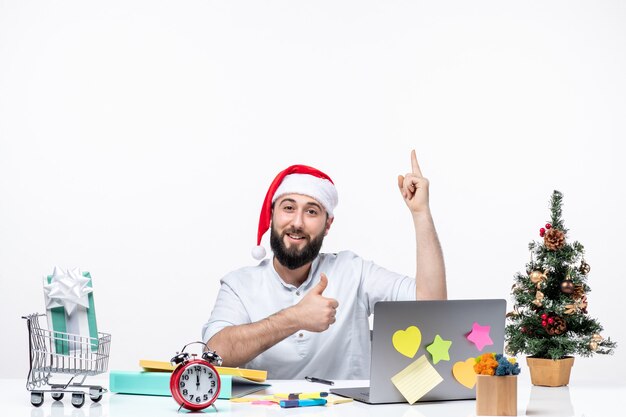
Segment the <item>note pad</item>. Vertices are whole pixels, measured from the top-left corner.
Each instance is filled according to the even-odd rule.
[[[111,371],[109,375],[110,391],[115,393],[126,394],[152,395],[157,396],[171,396],[170,385],[170,381],[171,373],[159,372],[114,371]],[[237,376],[227,375],[220,375],[221,387],[218,399],[227,399],[239,397],[264,389],[271,385],[266,383],[261,383]]]
[[[267,371],[261,370],[242,368],[225,367],[221,366],[215,366],[216,369],[221,376],[226,375],[239,376],[257,382],[264,382],[267,377]],[[169,362],[141,359],[138,364],[146,371],[153,372],[171,372],[177,367]]]
[[[390,379],[393,383],[410,404],[413,404],[444,380],[427,360],[425,355],[421,355],[418,359]]]

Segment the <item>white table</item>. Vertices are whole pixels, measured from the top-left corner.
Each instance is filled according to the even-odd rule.
[[[79,409],[73,408],[68,395],[61,402],[56,402],[47,394],[43,405],[38,408],[31,406],[29,393],[25,388],[25,379],[0,379],[0,417],[96,417],[147,416],[156,417],[177,415],[177,404],[169,397],[124,395],[107,393],[99,403],[94,403],[87,398],[84,406]],[[622,404],[626,399],[626,384],[606,386],[587,384],[578,382],[568,387],[553,388],[533,387],[522,373],[518,382],[518,415],[547,416],[601,416],[624,415]],[[246,403],[232,403],[226,400],[217,400],[216,405],[219,415],[226,416],[266,417],[292,415],[348,417],[416,417],[475,416],[475,401],[455,401],[430,403],[378,405],[369,405],[357,402],[324,407],[310,407],[282,409],[278,406],[254,405]],[[252,395],[261,395],[282,392],[328,390],[329,386],[301,381],[269,381],[273,386]],[[337,381],[335,387],[366,386],[368,381]],[[108,386],[108,378],[101,376],[86,379],[86,383]],[[214,410],[210,408],[204,412],[213,414]]]

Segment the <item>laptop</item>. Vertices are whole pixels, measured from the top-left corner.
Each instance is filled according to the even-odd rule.
[[[332,393],[370,404],[401,403],[407,401],[390,379],[424,355],[443,380],[431,390],[421,397],[418,401],[432,401],[476,399],[475,386],[469,387],[470,383],[457,371],[458,376],[466,385],[460,382],[453,373],[453,366],[458,362],[462,362],[488,352],[503,353],[506,306],[506,299],[484,299],[482,300],[456,300],[379,302],[375,304],[371,356],[370,387],[344,388],[331,389]],[[414,357],[408,357],[396,350],[392,342],[394,333],[400,330],[406,331],[411,326],[417,327],[421,334],[421,342]],[[438,362],[434,364],[434,357],[426,348],[434,342],[437,335],[443,340],[452,342],[448,350],[449,360],[445,360],[439,355]],[[487,334],[493,343],[478,349],[481,339],[476,344],[467,338],[476,327],[475,335],[488,329],[484,326],[489,326]],[[486,343],[489,339],[483,338],[481,342]],[[460,364],[457,369],[463,369]]]

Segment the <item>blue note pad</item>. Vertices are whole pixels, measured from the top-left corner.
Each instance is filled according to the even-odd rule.
[[[127,371],[111,371],[109,375],[109,388],[111,392],[123,394],[148,395],[161,396],[171,396],[170,387],[169,389],[171,373],[167,372],[149,372]],[[270,386],[270,384],[255,382],[242,377],[227,375],[220,375],[221,387],[218,399],[227,399],[241,397],[260,390]]]

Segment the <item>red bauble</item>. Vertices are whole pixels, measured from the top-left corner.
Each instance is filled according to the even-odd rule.
[[[526,333],[526,328],[525,327],[521,327],[521,331],[522,333]]]
[[[540,231],[540,237],[544,237],[546,230],[547,229],[541,228]]]
[[[547,322],[545,321],[546,320],[542,321],[542,326],[545,327],[547,326]]]
[[[551,224],[547,223],[545,226],[546,229],[549,229],[553,226]]]
[[[547,322],[549,323],[547,324],[552,324],[554,323],[554,319],[552,318],[548,318]]]
[[[541,315],[541,318],[544,320],[548,319],[547,318],[547,313],[546,315],[545,313]]]

